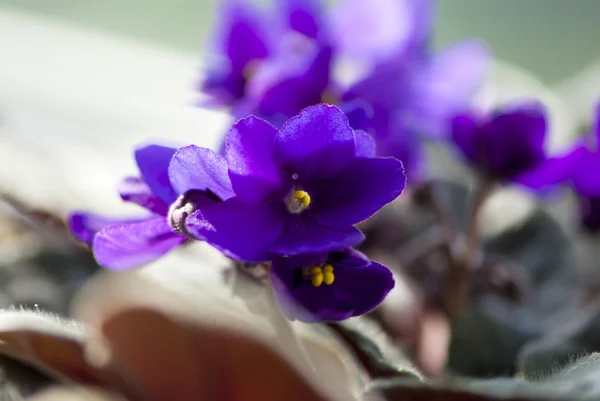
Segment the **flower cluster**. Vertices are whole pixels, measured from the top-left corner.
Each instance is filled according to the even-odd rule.
[[[352,130],[345,114],[338,107],[320,104],[305,109],[285,123],[279,130],[257,116],[249,116],[237,122],[227,134],[225,157],[210,150],[191,145],[177,149],[153,145],[138,149],[135,154],[141,178],[126,178],[119,189],[123,200],[141,205],[150,213],[145,218],[108,219],[84,212],[71,213],[70,225],[75,237],[91,245],[98,264],[117,270],[128,269],[148,263],[190,240],[206,241],[232,259],[247,262],[271,262],[270,273],[277,300],[287,317],[305,320],[339,320],[368,312],[379,304],[395,284],[391,272],[351,248],[361,242],[364,236],[355,226],[401,194],[406,180],[401,162],[397,159],[376,157],[373,139],[365,132]]]
[[[248,0],[224,0],[217,15],[216,24],[209,46],[216,58],[205,68],[200,90],[209,97],[202,105],[226,107],[237,118],[255,114],[278,127],[302,109],[321,102],[338,105],[347,115],[353,128],[363,130],[374,136],[380,156],[393,156],[403,161],[410,185],[416,185],[423,177],[425,165],[422,144],[423,135],[438,137],[447,135],[446,120],[459,109],[465,106],[482,81],[487,70],[488,52],[481,43],[471,40],[456,43],[436,54],[431,51],[429,44],[435,12],[435,0],[341,0],[335,7],[327,8],[324,0],[279,0],[269,9],[263,10]],[[344,63],[343,71],[361,71],[348,78],[336,67]]]

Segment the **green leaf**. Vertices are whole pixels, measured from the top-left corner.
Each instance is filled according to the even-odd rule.
[[[361,318],[350,319],[343,322],[326,324],[328,327],[337,333],[354,354],[357,359],[373,380],[385,378],[397,378],[401,377],[420,380],[423,379],[421,375],[408,359],[407,357],[403,355],[380,328],[368,318],[363,317]]]

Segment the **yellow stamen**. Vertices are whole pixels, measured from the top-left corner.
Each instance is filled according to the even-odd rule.
[[[311,276],[311,282],[314,287],[320,287],[324,280],[324,276],[321,268],[317,266],[310,269]]]
[[[335,277],[334,276],[333,270],[334,270],[332,265],[328,264],[323,267],[323,274],[324,280],[323,280],[326,285],[331,285],[334,281]]]
[[[311,202],[311,198],[309,194],[305,191],[301,190],[297,190],[291,193],[291,197],[288,197],[287,204],[288,210],[292,213],[300,213],[309,206]]]
[[[310,277],[311,283],[314,287],[319,287],[324,283],[327,285],[331,285],[334,281],[333,266],[329,264],[323,267],[317,266],[311,267],[308,272]]]

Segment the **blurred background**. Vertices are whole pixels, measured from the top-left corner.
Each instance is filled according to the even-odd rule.
[[[115,186],[123,176],[136,170],[131,155],[132,146],[159,138],[176,143],[192,143],[215,148],[229,121],[229,116],[195,107],[204,46],[213,13],[213,2],[206,0],[0,0],[0,198],[0,306],[16,304],[66,313],[71,296],[96,267],[90,254],[71,240],[60,224],[68,211],[76,208],[125,215],[128,210],[115,193]],[[600,92],[600,55],[598,49],[600,2],[596,0],[456,0],[440,1],[434,41],[437,47],[467,37],[481,38],[490,46],[496,59],[492,75],[483,91],[498,101],[526,95],[541,98],[551,110],[551,146],[558,151],[590,120],[592,108]],[[507,312],[504,306],[485,316],[485,326],[476,326],[475,332],[484,336],[500,335],[498,342],[511,350],[505,359],[506,349],[498,345],[496,353],[484,344],[475,351],[480,359],[454,357],[454,369],[467,374],[509,374],[519,348],[538,333],[535,311]],[[522,210],[510,195],[490,204],[488,231],[511,220],[501,212],[509,205],[516,215]],[[182,269],[197,266],[193,255],[181,252],[157,264]],[[495,320],[499,314],[510,317],[500,323],[504,330],[513,318],[526,323],[521,331],[500,334]],[[535,221],[533,233],[552,232],[556,227]],[[516,246],[502,237],[495,244],[512,252]],[[549,312],[556,304],[539,301],[541,308]],[[448,171],[441,161],[433,172]],[[556,320],[545,320],[548,326],[556,325]],[[486,349],[494,355],[481,354],[481,349]],[[552,254],[543,263],[552,263]],[[549,286],[548,293],[558,294]]]

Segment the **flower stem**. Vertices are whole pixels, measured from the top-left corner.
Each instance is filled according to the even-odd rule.
[[[460,255],[456,255],[452,258],[452,262],[449,266],[448,273],[445,283],[445,292],[444,303],[449,317],[451,321],[455,321],[467,308],[469,297],[469,287],[470,275],[473,269],[475,260],[480,244],[480,221],[482,208],[490,193],[494,182],[486,177],[481,177],[476,185],[465,233],[466,241],[463,251]]]

